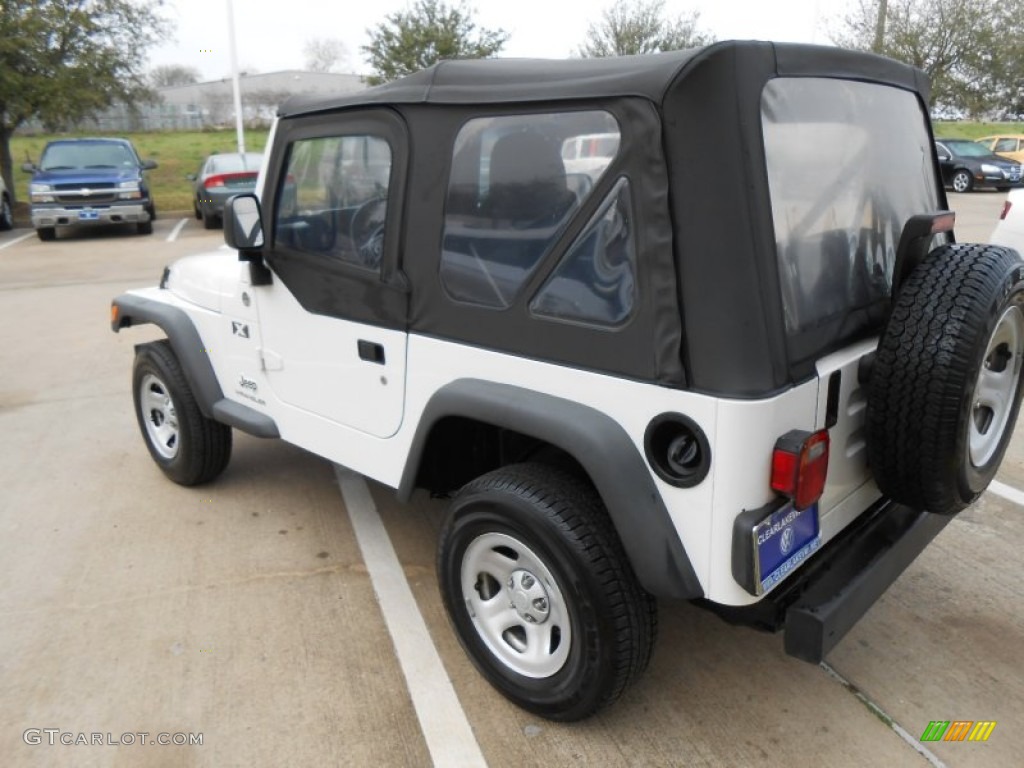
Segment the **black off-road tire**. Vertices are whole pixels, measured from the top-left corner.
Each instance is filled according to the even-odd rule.
[[[520,707],[552,720],[579,721],[614,701],[647,668],[657,629],[657,601],[640,587],[599,496],[589,482],[563,470],[540,464],[504,466],[469,483],[453,498],[439,541],[437,568],[441,591],[452,625],[471,660],[496,689]],[[482,628],[492,604],[498,615],[495,627],[512,626],[503,633]],[[536,657],[516,649],[515,643],[531,642],[526,651],[543,651]],[[539,604],[549,611],[538,619],[530,614]],[[545,641],[533,643],[528,633],[535,629]]]
[[[36,229],[37,238],[42,241],[46,242],[56,240],[56,231],[55,227],[43,227]]]
[[[870,375],[866,425],[868,460],[880,489],[896,501],[939,514],[955,514],[975,500],[985,490],[997,470],[1013,432],[1021,401],[1024,347],[1024,263],[1015,251],[997,246],[960,244],[937,247],[912,271],[895,300],[892,314],[881,338]]]
[[[207,482],[219,476],[229,462],[232,445],[232,428],[204,417],[188,384],[177,357],[168,341],[161,340],[138,347],[133,370],[133,399],[139,427],[153,460],[170,479],[181,485],[192,486]]]

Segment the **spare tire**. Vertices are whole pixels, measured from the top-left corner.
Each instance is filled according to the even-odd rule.
[[[866,420],[868,460],[880,490],[898,502],[940,514],[953,515],[974,501],[987,487],[998,468],[1011,437],[1021,401],[1024,354],[1024,263],[1014,250],[989,245],[948,244],[932,250],[903,282],[870,371]]]

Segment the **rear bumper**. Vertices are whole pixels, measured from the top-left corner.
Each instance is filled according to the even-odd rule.
[[[948,523],[952,518],[917,510],[883,499],[870,508],[781,586],[759,603],[741,608],[705,604],[728,621],[784,633],[786,654],[814,663],[820,662]]]

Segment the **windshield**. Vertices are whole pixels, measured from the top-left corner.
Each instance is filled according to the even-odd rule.
[[[934,174],[933,147],[923,110],[914,93],[878,84],[819,78],[778,78],[767,84],[762,96],[762,120],[781,289],[791,363],[817,358],[856,338],[879,331],[890,290],[896,249],[904,224],[911,215],[939,210],[938,189]]]
[[[970,157],[988,157],[991,153],[990,149],[982,145],[972,141],[947,141],[942,142],[946,146],[955,154],[959,156]]]
[[[67,169],[109,168],[120,168],[138,166],[137,158],[128,146],[120,143],[75,142],[52,144],[46,148],[40,162],[40,168],[44,171]]]

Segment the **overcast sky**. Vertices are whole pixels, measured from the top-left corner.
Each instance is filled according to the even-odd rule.
[[[322,0],[234,0],[239,66],[243,70],[265,72],[304,68],[303,44],[312,36],[342,39],[349,52],[349,71],[363,74],[369,71],[359,49],[368,42],[366,30],[380,23],[386,15],[412,4],[407,0],[376,0],[329,2]],[[756,39],[781,41],[829,43],[828,29],[853,0],[666,0],[666,13],[676,15],[694,9],[701,11],[700,26],[722,39]],[[478,0],[472,3],[479,26],[504,29],[512,34],[501,56],[565,58],[582,42],[589,24],[599,18],[601,9],[610,4],[601,0]],[[231,73],[227,32],[227,0],[170,0],[165,13],[176,27],[175,40],[153,50],[149,64],[182,64],[196,67],[206,79],[218,79]]]

